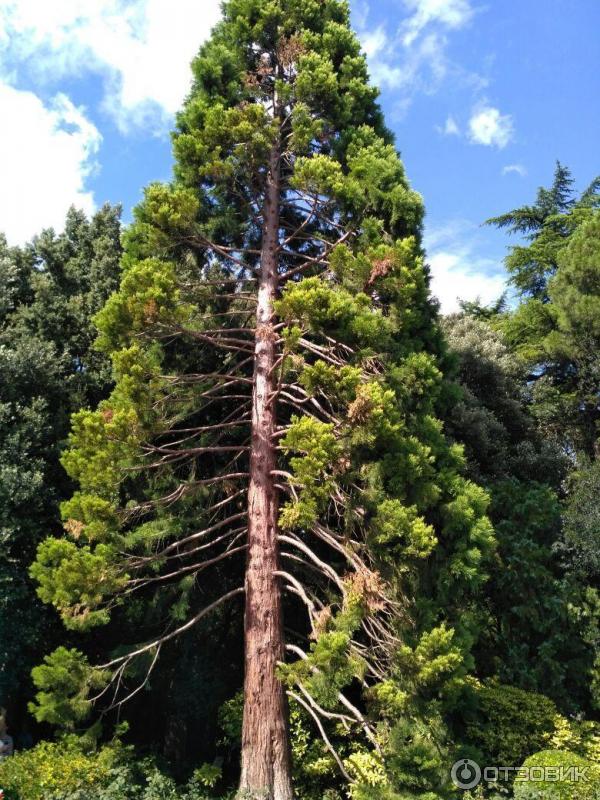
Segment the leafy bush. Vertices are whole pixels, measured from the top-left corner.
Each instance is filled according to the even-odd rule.
[[[487,765],[512,767],[522,764],[524,759],[548,746],[549,739],[555,731],[558,714],[556,706],[549,698],[537,693],[524,691],[514,687],[493,683],[476,688],[477,706],[478,710],[473,718],[467,722],[467,737],[481,752],[484,761]]]
[[[600,790],[600,768],[595,764],[577,755],[567,751],[553,750],[546,750],[530,756],[525,762],[523,766],[529,768],[536,767],[549,768],[545,774],[548,780],[538,781],[519,781],[515,783],[514,796],[515,800],[593,800],[598,797]],[[585,779],[575,779],[574,771],[569,773],[570,768],[584,770]]]
[[[33,749],[16,754],[0,763],[0,786],[4,789],[6,800],[45,800],[54,795],[68,796],[86,787],[100,787],[110,780],[111,773],[118,765],[124,754],[118,746],[108,746],[96,752],[87,753],[79,740],[74,737],[66,737],[59,742],[43,742]]]
[[[56,742],[43,742],[31,750],[20,753],[0,763],[0,786],[4,791],[5,800],[210,800],[208,792],[220,780],[220,770],[212,765],[203,765],[185,786],[178,786],[174,780],[158,770],[151,760],[135,761],[130,749],[117,742],[96,750],[86,747],[85,742],[73,735]]]

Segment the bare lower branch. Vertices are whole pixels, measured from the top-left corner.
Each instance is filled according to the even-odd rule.
[[[177,556],[180,548],[194,541],[204,538],[209,535],[232,523],[244,518],[247,516],[247,511],[242,511],[231,516],[209,527],[190,535],[171,544],[158,553],[151,555],[140,560],[145,563],[159,558],[163,558],[174,551]],[[240,491],[237,496],[243,493]]]
[[[126,655],[113,660],[99,667],[100,670],[110,669],[125,662],[129,662],[133,659],[160,646],[184,633],[195,625],[205,616],[230,599],[245,592],[244,587],[240,587],[227,593],[206,607],[186,623],[175,630],[149,643]]]
[[[149,668],[142,682],[131,692],[127,696],[117,703],[113,703],[108,710],[121,707],[146,687],[153,671],[158,661],[161,649],[161,644],[156,648],[156,652]],[[115,698],[118,695],[118,685],[115,694]]]
[[[128,588],[122,593],[125,595],[130,594],[146,586],[164,582],[181,577],[190,573],[197,575],[214,565],[234,555],[247,549],[247,545],[243,545],[232,550],[226,551],[213,558],[199,564],[195,564],[181,568],[165,575],[147,578],[140,578],[129,581]]]

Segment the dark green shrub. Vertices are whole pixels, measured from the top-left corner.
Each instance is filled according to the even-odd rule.
[[[527,757],[547,747],[549,740],[555,729],[558,712],[554,703],[543,695],[508,686],[493,683],[476,689],[477,703],[477,711],[471,720],[467,721],[467,737],[471,744],[478,748],[486,765],[513,767],[520,766]]]

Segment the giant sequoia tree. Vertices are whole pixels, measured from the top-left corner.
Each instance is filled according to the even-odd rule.
[[[448,444],[434,410],[444,387],[439,365],[440,338],[420,244],[422,201],[410,188],[368,80],[365,60],[350,27],[347,3],[337,0],[228,0],[223,19],[195,61],[193,89],[178,120],[174,141],[176,168],[172,184],[149,186],[126,238],[121,287],[98,316],[99,345],[113,360],[116,389],[97,411],[77,413],[64,465],[82,488],[63,508],[66,537],[43,542],[33,569],[42,599],[55,605],[69,628],[83,630],[120,618],[135,604],[153,609],[153,627],[94,667],[77,651],[57,650],[37,672],[39,718],[55,722],[87,713],[91,699],[107,708],[142,690],[162,650],[211,612],[219,616],[227,602],[245,601],[245,676],[240,789],[243,795],[287,800],[293,796],[287,721],[287,696],[314,724],[335,767],[356,784],[377,786],[378,797],[411,781],[425,788],[423,751],[414,743],[415,772],[398,749],[417,734],[405,718],[412,699],[422,709],[430,700],[440,714],[444,700],[458,693],[478,624],[473,601],[485,578],[485,560],[494,548],[485,493],[461,475],[464,461],[460,447]]]

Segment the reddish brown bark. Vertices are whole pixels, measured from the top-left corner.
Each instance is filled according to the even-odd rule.
[[[279,149],[274,147],[271,157],[265,202],[261,266],[259,280],[255,351],[248,519],[248,556],[246,578],[244,713],[242,739],[242,765],[240,795],[273,800],[289,800],[293,798],[287,719],[286,695],[276,673],[278,662],[283,661],[285,652],[283,632],[280,586],[276,575],[279,565],[277,534],[278,498],[273,471],[276,467],[276,456],[273,437],[276,427],[276,412],[273,400],[276,353],[276,336],[273,327],[273,305],[277,290],[278,268],[280,183]]]

